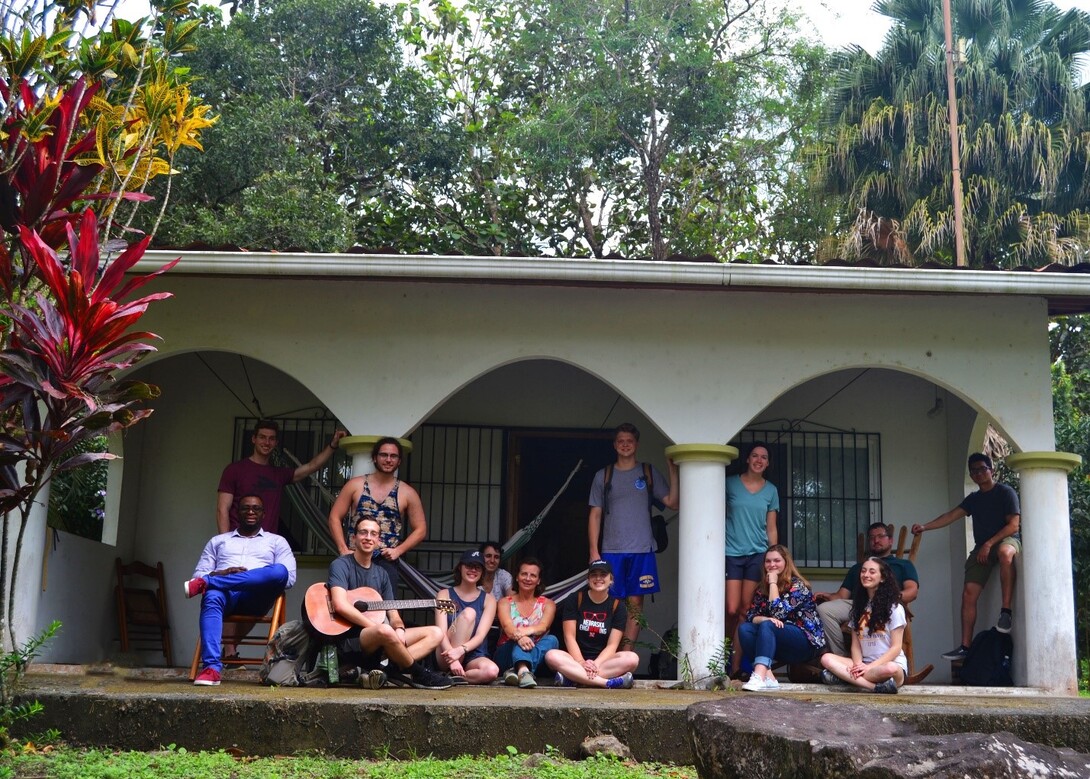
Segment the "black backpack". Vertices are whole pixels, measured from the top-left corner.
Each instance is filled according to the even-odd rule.
[[[993,627],[976,635],[963,662],[960,675],[961,681],[967,686],[1014,686],[1011,671],[1011,662],[1013,650],[1013,642],[1009,634],[1001,633]]]

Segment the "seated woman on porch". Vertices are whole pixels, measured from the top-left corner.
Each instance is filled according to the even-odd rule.
[[[498,607],[501,630],[499,645],[494,658],[499,667],[505,669],[504,680],[506,685],[531,688],[536,686],[535,673],[537,667],[548,651],[558,647],[558,640],[549,633],[556,611],[556,603],[543,595],[545,586],[542,576],[542,565],[534,558],[527,558],[519,566],[512,594],[503,598]]]
[[[513,583],[511,574],[506,570],[500,567],[502,559],[502,546],[496,541],[487,541],[478,546],[484,565],[484,571],[479,585],[481,589],[492,594],[497,603],[511,592]]]
[[[897,581],[889,565],[880,558],[871,557],[863,562],[853,595],[853,604],[849,624],[852,636],[851,657],[847,658],[829,653],[820,658],[823,666],[822,679],[826,684],[835,685],[851,684],[877,693],[896,694],[905,681],[908,667],[902,644],[907,619]]]
[[[739,637],[744,656],[753,662],[753,673],[742,689],[749,691],[765,691],[778,689],[779,685],[771,670],[774,662],[801,663],[814,659],[825,644],[824,632],[816,611],[816,605],[811,587],[798,571],[786,547],[777,544],[768,548],[764,557],[765,576],[755,592],[744,623],[739,626]]]
[[[639,663],[639,656],[631,651],[618,651],[627,619],[627,611],[624,600],[610,596],[609,590],[613,582],[612,568],[608,561],[598,560],[591,563],[588,570],[588,586],[563,601],[562,624],[566,650],[555,649],[548,652],[545,659],[549,668],[556,671],[554,686],[583,686],[615,689],[632,687],[633,673]]]
[[[435,597],[439,600],[452,600],[455,605],[455,617],[448,620],[447,611],[436,609],[436,623],[444,632],[443,638],[436,650],[437,663],[440,670],[447,672],[454,683],[488,684],[498,677],[499,669],[487,655],[487,637],[496,614],[496,602],[492,595],[478,586],[484,572],[484,563],[478,550],[466,550],[453,570],[453,587],[439,591]]]

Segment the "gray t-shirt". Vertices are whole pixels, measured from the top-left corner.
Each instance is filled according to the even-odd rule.
[[[643,464],[637,464],[634,468],[627,470],[614,469],[611,477],[608,516],[603,513],[603,532],[601,538],[602,553],[642,553],[654,551]],[[604,469],[597,472],[592,483],[589,501],[589,506],[602,508],[604,501]],[[669,481],[652,465],[653,494],[659,501],[669,493]]]

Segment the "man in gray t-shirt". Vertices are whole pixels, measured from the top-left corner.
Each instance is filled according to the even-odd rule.
[[[637,459],[639,432],[634,425],[625,422],[616,429],[614,439],[617,462],[612,466],[608,485],[606,481],[606,469],[599,470],[593,479],[589,501],[590,508],[588,521],[589,563],[601,558],[609,561],[616,576],[610,593],[615,597],[626,599],[628,614],[622,646],[634,644],[639,632],[638,616],[642,613],[643,596],[660,591],[650,520],[651,516],[649,494],[668,508],[678,509],[677,466],[670,460],[668,480],[656,469],[649,466],[652,484],[648,484],[648,472]]]

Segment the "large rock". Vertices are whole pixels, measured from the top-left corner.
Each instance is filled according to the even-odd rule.
[[[718,701],[695,704],[688,709],[687,719],[690,744],[699,775],[704,779],[771,779],[781,777],[790,779],[868,777],[982,777],[1002,779],[1009,777],[1090,777],[1090,755],[1025,742],[1008,733],[983,734],[966,733],[943,736],[921,736],[914,726],[894,720],[864,706],[843,704],[819,704],[780,698],[733,695]]]

